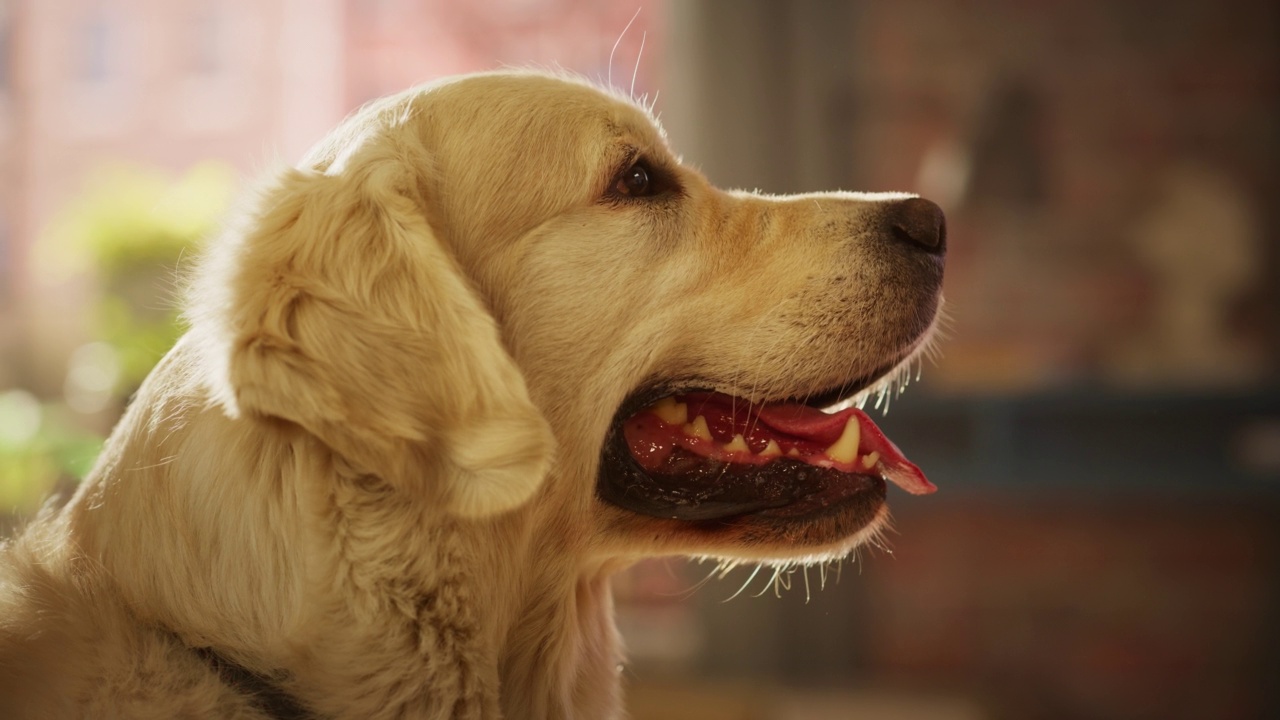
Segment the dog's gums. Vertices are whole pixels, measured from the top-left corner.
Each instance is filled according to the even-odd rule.
[[[633,455],[644,470],[662,472],[678,447],[707,460],[758,465],[771,463],[783,456],[817,467],[833,468],[845,473],[865,473],[873,470],[912,494],[929,494],[936,490],[916,465],[911,464],[863,411],[853,408],[830,414],[804,405],[787,403],[756,405],[719,393],[703,393],[680,396],[668,396],[625,421],[622,430]]]
[[[928,494],[937,490],[863,412],[852,407],[830,414],[798,403],[757,404],[719,393],[691,393],[664,397],[621,421],[605,460],[613,466],[601,488],[605,499],[638,512],[686,520],[704,520],[764,511],[797,516],[822,511],[846,497],[883,489],[883,477],[912,494]]]

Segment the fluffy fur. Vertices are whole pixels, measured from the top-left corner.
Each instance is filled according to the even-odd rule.
[[[839,193],[779,198],[719,191],[677,160],[645,109],[574,80],[513,71],[451,80],[374,103],[350,118],[295,168],[279,171],[243,207],[193,270],[188,332],[146,381],[111,437],[96,468],[67,505],[48,509],[0,551],[0,716],[8,718],[259,718],[257,710],[199,660],[190,648],[208,647],[275,682],[322,718],[607,718],[619,715],[621,650],[612,619],[608,577],[641,556],[680,553],[760,560],[840,556],[877,529],[830,517],[791,523],[746,520],[713,528],[635,515],[597,500],[594,490],[602,443],[619,404],[645,382],[693,380],[755,400],[806,395],[907,362],[926,341],[939,300],[916,260],[888,252],[876,226],[880,206],[899,197]],[[671,190],[654,198],[630,198],[615,192],[619,173],[641,159]]]

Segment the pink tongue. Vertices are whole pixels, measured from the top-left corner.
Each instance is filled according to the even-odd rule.
[[[796,404],[775,404],[755,407],[757,415],[763,423],[775,430],[799,437],[826,444],[830,444],[839,438],[847,422],[848,417],[858,411],[852,408],[833,414],[829,414],[808,406]]]
[[[771,430],[823,446],[829,446],[840,437],[850,417],[856,417],[860,425],[861,435],[860,447],[863,453],[876,452],[881,456],[879,468],[885,477],[907,492],[914,494],[931,494],[937,489],[916,465],[907,460],[899,449],[862,410],[851,408],[829,414],[806,405],[777,403],[750,407],[749,411]],[[697,414],[699,405],[719,406],[731,413],[747,411],[744,401],[718,393],[699,393],[685,396],[683,400],[688,403],[691,416]]]

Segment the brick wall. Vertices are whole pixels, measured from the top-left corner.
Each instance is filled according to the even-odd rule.
[[[986,701],[996,718],[1077,718],[1245,719],[1263,717],[1278,706],[1270,678],[1278,666],[1280,629],[1271,614],[1280,603],[1280,514],[1275,508],[1244,510],[1230,503],[1089,499],[1062,492],[1059,497],[972,497],[900,508],[893,557],[878,557],[865,565],[867,670],[882,683],[961,687]]]

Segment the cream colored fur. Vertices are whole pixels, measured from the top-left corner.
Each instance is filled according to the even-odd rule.
[[[701,378],[728,392],[759,399],[812,393],[912,356],[933,318],[890,263],[876,257],[861,227],[886,196],[830,194],[782,198],[719,191],[676,159],[644,109],[574,80],[515,72],[454,79],[375,103],[350,118],[296,168],[275,173],[238,213],[193,271],[188,332],[142,386],[90,476],[66,506],[49,508],[0,551],[0,718],[257,718],[252,707],[197,660],[190,647],[207,647],[268,676],[323,718],[607,718],[619,715],[622,650],[611,620],[610,575],[640,557],[678,552],[750,559],[844,554],[876,527],[844,527],[830,520],[775,528],[754,524],[712,532],[625,512],[595,499],[596,466],[611,418],[627,394],[654,378]],[[646,158],[682,186],[664,205],[609,199],[610,184],[632,156]]]

